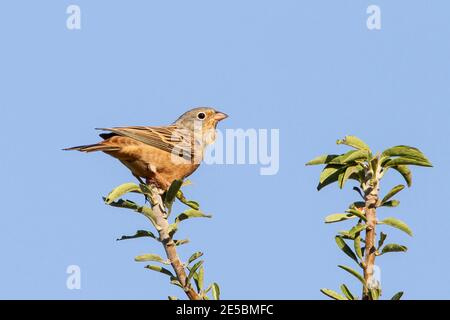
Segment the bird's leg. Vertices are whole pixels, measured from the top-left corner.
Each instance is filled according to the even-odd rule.
[[[133,175],[141,184],[145,184],[141,177],[137,176],[138,175]]]
[[[155,184],[155,182],[153,178],[149,178],[147,177],[145,181],[146,185],[149,186],[153,184]]]

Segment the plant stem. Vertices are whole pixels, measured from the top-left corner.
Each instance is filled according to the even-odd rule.
[[[154,214],[154,223],[156,224],[160,240],[164,247],[167,256],[172,266],[178,280],[186,294],[190,300],[201,300],[199,295],[192,287],[190,283],[188,283],[185,268],[178,255],[175,242],[169,233],[169,224],[166,217],[167,215],[161,196],[162,191],[156,188],[152,188],[152,199],[151,203]]]
[[[365,260],[363,268],[364,270],[364,277],[366,284],[363,290],[363,300],[371,300],[370,289],[374,289],[378,288],[378,285],[373,278],[375,264],[376,252],[376,248],[375,244],[376,238],[376,226],[377,222],[376,217],[376,210],[379,196],[379,192],[378,181],[376,181],[374,186],[366,191],[365,196],[365,212],[367,220],[367,225],[365,241]]]

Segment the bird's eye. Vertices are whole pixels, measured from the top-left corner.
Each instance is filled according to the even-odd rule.
[[[199,120],[201,120],[205,119],[206,115],[204,112],[199,112],[197,116]]]

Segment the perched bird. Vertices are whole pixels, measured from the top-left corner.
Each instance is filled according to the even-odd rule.
[[[171,125],[155,127],[139,126],[104,128],[97,128],[97,130],[110,131],[99,135],[105,140],[98,143],[68,148],[63,150],[75,150],[83,152],[90,152],[101,151],[117,159],[130,169],[133,175],[141,182],[143,177],[148,185],[152,183],[163,190],[167,190],[174,180],[183,179],[193,173],[198,167],[203,157],[204,149],[215,141],[216,135],[216,127],[218,122],[228,117],[226,114],[207,107],[200,107],[188,111],[182,115]]]

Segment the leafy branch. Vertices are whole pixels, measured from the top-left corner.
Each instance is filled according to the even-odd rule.
[[[155,240],[163,246],[166,257],[164,258],[157,254],[143,254],[136,257],[135,262],[150,262],[158,264],[146,265],[147,269],[158,272],[169,277],[170,283],[181,288],[190,300],[209,300],[209,296],[218,301],[220,297],[220,289],[217,283],[213,283],[205,289],[204,282],[204,261],[198,259],[204,256],[202,252],[194,252],[184,264],[177,253],[177,247],[189,242],[189,239],[177,240],[174,237],[182,221],[193,218],[211,218],[211,216],[203,213],[198,203],[185,198],[181,190],[182,186],[188,183],[176,179],[165,193],[153,185],[126,183],[114,189],[104,200],[107,205],[132,210],[143,215],[148,218],[158,234],[145,230],[139,230],[132,236],[122,236],[119,240],[126,240],[147,237]],[[136,193],[144,195],[150,206],[141,206],[131,200],[121,199],[127,193]],[[181,213],[169,224],[169,220],[174,202],[178,200],[189,208]],[[173,272],[168,269],[163,266],[171,266]],[[169,297],[170,300],[176,300],[176,297]]]
[[[341,155],[322,155],[310,161],[305,165],[325,165],[319,179],[318,190],[336,182],[342,190],[348,180],[354,180],[360,185],[353,188],[361,197],[362,201],[353,202],[344,213],[333,214],[325,217],[325,223],[336,223],[349,220],[355,220],[354,226],[347,231],[340,231],[335,238],[337,246],[363,270],[363,275],[348,266],[338,266],[361,282],[363,288],[362,293],[362,300],[378,300],[382,294],[381,285],[374,275],[374,270],[376,257],[393,252],[406,252],[408,247],[394,243],[384,244],[388,234],[381,232],[376,243],[377,236],[376,231],[377,226],[384,225],[396,228],[412,237],[412,231],[405,222],[393,217],[386,218],[382,220],[377,220],[377,209],[381,207],[393,208],[399,206],[400,202],[392,198],[404,189],[405,185],[398,185],[394,187],[381,199],[380,194],[380,182],[389,170],[397,171],[404,179],[409,188],[412,184],[412,175],[409,166],[433,167],[431,163],[419,149],[402,145],[393,147],[374,155],[367,144],[355,136],[348,136],[341,140],[337,140],[337,144],[349,146],[353,149]],[[355,300],[359,298],[352,294],[346,285],[341,285],[342,295],[330,289],[321,289],[322,293],[336,300]],[[400,300],[404,292],[400,292],[393,296],[392,300]],[[353,242],[352,249],[348,242]]]

